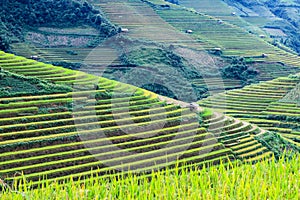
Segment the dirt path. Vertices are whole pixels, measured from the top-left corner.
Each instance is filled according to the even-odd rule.
[[[158,94],[158,99],[161,101],[165,101],[170,104],[173,104],[178,105],[183,108],[189,108],[191,107],[191,104],[189,103],[177,100],[167,97],[159,95]],[[192,105],[195,109],[194,110],[199,113],[204,111],[204,108],[200,107],[197,103],[193,103],[193,105]]]

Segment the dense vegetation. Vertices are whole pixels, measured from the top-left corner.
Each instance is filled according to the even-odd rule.
[[[225,78],[229,78],[241,80],[244,86],[252,83],[256,81],[256,79],[259,74],[259,72],[252,67],[249,66],[244,58],[240,58],[232,57],[230,65],[229,65],[226,66],[221,69],[223,77]]]
[[[56,85],[45,81],[39,80],[41,79],[27,77],[15,74],[5,71],[1,70],[0,73],[0,97],[9,97],[23,95],[33,95],[42,94],[63,93],[72,91],[73,90],[69,87],[61,85]]]
[[[291,158],[291,156],[292,156],[300,152],[300,147],[297,146],[285,140],[280,134],[273,132],[268,132],[268,133],[257,136],[256,137],[257,140],[265,146],[266,146],[272,151],[277,159],[280,159],[285,153],[285,156]]]
[[[200,87],[190,84],[190,80],[201,79],[205,76],[213,77],[215,74],[210,73],[208,69],[206,74],[200,72],[193,66],[188,63],[186,59],[185,59],[174,51],[174,47],[160,44],[155,42],[149,42],[141,40],[134,40],[127,37],[121,36],[112,41],[115,47],[120,50],[120,60],[122,64],[121,66],[115,66],[111,68],[108,67],[102,75],[108,78],[120,81],[125,81],[130,84],[140,87],[168,97],[188,101],[195,101],[202,98],[207,94],[208,89],[206,86]],[[194,93],[195,98],[184,94],[186,88]],[[139,77],[143,77],[144,82],[140,80]],[[141,84],[146,83],[145,86]],[[173,91],[177,88],[176,92]]]
[[[217,199],[224,199],[228,200],[235,199],[246,199],[250,198],[254,200],[269,199],[299,199],[300,195],[299,191],[300,169],[299,157],[293,155],[293,158],[287,161],[284,157],[277,161],[274,160],[261,162],[254,165],[249,164],[241,165],[234,163],[206,168],[200,169],[191,169],[179,170],[178,167],[172,170],[168,169],[162,172],[157,173],[153,172],[149,178],[145,177],[138,177],[134,174],[127,176],[108,179],[100,176],[95,176],[89,179],[77,181],[70,179],[63,184],[56,182],[51,182],[45,187],[42,186],[35,190],[31,190],[29,182],[24,186],[10,188],[8,184],[4,187],[7,188],[0,195],[3,199],[10,200],[37,199],[69,199],[76,200],[99,199],[189,199],[193,200],[200,199],[212,200]]]
[[[300,78],[298,73],[287,77],[282,77],[269,81],[261,82],[258,84],[253,84],[244,88],[223,93],[212,96],[199,102],[200,105],[206,107],[213,107],[221,109],[229,115],[257,125],[267,130],[276,132],[290,141],[299,147],[300,145],[300,123],[299,93],[299,84]],[[273,142],[274,149],[276,145]]]
[[[24,31],[26,28],[42,26],[65,27],[81,25],[90,25],[98,29],[100,34],[108,36],[115,35],[119,30],[107,20],[99,10],[95,10],[89,3],[75,0],[59,0],[55,1],[51,0],[8,0],[3,2],[2,2],[0,14],[0,49],[7,50],[10,43],[16,40],[24,40]]]

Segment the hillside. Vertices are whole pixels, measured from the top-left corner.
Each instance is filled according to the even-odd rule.
[[[122,27],[126,27],[130,30],[126,35],[133,39],[154,41],[168,45],[181,46],[194,50],[205,50],[214,52],[219,47],[224,56],[236,56],[253,57],[253,60],[258,61],[280,62],[289,65],[298,65],[298,56],[291,54],[272,45],[266,40],[258,37],[258,35],[251,34],[245,30],[229,23],[224,23],[217,18],[198,12],[198,13],[177,5],[167,3],[163,1],[144,1],[144,3],[140,1],[109,1],[101,0],[94,4],[96,8],[100,8],[112,22]],[[191,34],[186,34],[185,31],[190,29],[194,32]],[[115,6],[120,10],[114,10]],[[266,55],[265,58],[261,55]],[[208,64],[214,64],[212,62]]]
[[[84,66],[80,70],[90,73],[96,73],[106,77],[138,86],[170,97],[188,101],[194,101],[208,96],[212,93],[238,88],[255,81],[269,80],[281,76],[299,72],[299,68],[289,65],[298,65],[298,57],[274,46],[254,35],[248,33],[242,29],[230,24],[219,23],[217,18],[190,11],[190,10],[160,1],[108,1],[103,0],[99,1],[90,1],[93,5],[103,11],[112,23],[129,30],[130,31],[109,39],[91,52],[92,57],[88,56],[84,62],[91,66]],[[235,58],[244,55],[247,68],[255,70],[258,74],[253,81],[249,76],[247,81],[237,78],[229,78],[221,73],[224,68],[228,67]],[[111,52],[109,58],[103,58],[101,62],[95,62],[93,57],[107,55],[102,52]],[[143,75],[145,85],[139,80],[135,79],[137,73]],[[156,80],[161,80],[161,85],[153,87],[151,83]],[[193,29],[193,35],[184,32],[189,29]],[[162,85],[173,91],[168,91],[160,86]],[[221,57],[218,56],[218,48],[220,48]]]
[[[1,2],[0,19],[0,199],[14,200],[33,199],[205,199],[299,199],[300,111],[299,0],[55,0],[6,0]]]
[[[278,0],[272,0],[268,1],[264,0],[224,0],[215,0],[211,1],[201,0],[201,4],[194,0],[178,0],[179,4],[187,7],[194,8],[198,11],[211,15],[228,22],[239,26],[258,35],[262,34],[263,35],[270,36],[273,40],[289,47],[298,53],[300,52],[299,33],[299,2],[295,0],[288,1]]]
[[[1,70],[0,73],[0,97],[10,97],[24,95],[36,95],[40,94],[40,95],[44,94],[59,93],[71,92],[72,88],[65,86],[52,84],[45,81],[42,81],[36,78],[31,78],[14,74],[11,73],[7,71]]]
[[[211,16],[175,5],[170,4],[168,9],[163,9],[160,7],[166,3],[163,1],[148,1],[154,8],[160,17],[172,25],[180,31],[193,30],[193,34],[191,36],[197,39],[202,43],[203,48],[207,49],[216,48],[220,48],[225,56],[236,56],[253,57],[257,60],[273,61],[298,66],[298,56],[280,49],[280,48],[274,46],[267,41],[241,28]],[[264,58],[263,54],[268,56]]]
[[[258,140],[256,136],[265,135],[266,131],[256,126],[210,110],[199,108],[194,110],[186,103],[170,99],[133,86],[80,72],[45,64],[24,58],[1,52],[0,58],[2,68],[9,71],[46,80],[55,83],[72,86],[74,91],[59,94],[54,92],[50,95],[35,95],[15,97],[4,97],[0,99],[1,105],[0,121],[1,139],[0,143],[1,155],[1,168],[0,173],[7,181],[18,180],[18,176],[12,177],[18,171],[23,171],[26,178],[38,183],[40,178],[46,177],[50,180],[62,180],[71,176],[75,178],[91,174],[91,168],[95,170],[95,174],[103,175],[108,173],[131,169],[135,172],[144,172],[156,168],[163,168],[172,165],[176,161],[189,163],[193,165],[202,165],[206,163],[233,160],[256,162],[262,159],[271,158],[274,152]]]
[[[75,54],[79,56],[86,56],[85,52],[76,52],[75,48],[87,48],[96,46],[107,37],[114,35],[119,32],[119,29],[108,21],[101,11],[94,9],[88,2],[77,0],[60,0],[56,1],[40,0],[18,0],[16,1],[6,1],[1,4],[0,19],[0,49],[14,52],[27,57],[36,56],[43,60],[43,52],[52,50],[58,48],[64,52],[62,56],[67,57]],[[49,57],[48,61],[62,61],[66,59],[59,60],[60,56],[56,55],[58,57],[53,60]],[[81,61],[78,57],[75,61]]]
[[[78,8],[75,14],[79,20],[73,22],[59,15],[60,24],[31,21],[32,25],[24,27],[20,33],[23,37],[10,45],[12,51],[27,58],[34,57],[41,61],[105,77],[137,86],[165,96],[189,102],[194,102],[213,94],[239,88],[255,82],[269,80],[279,77],[299,72],[298,64],[299,58],[286,48],[281,49],[271,44],[269,38],[258,38],[263,31],[251,24],[251,30],[255,29],[255,34],[247,32],[246,28],[249,24],[237,16],[231,16],[230,6],[216,1],[214,11],[208,12],[209,8],[204,7],[210,3],[205,1],[202,5],[194,8],[200,12],[182,7],[181,5],[193,6],[193,1],[182,1],[177,5],[169,4],[163,1],[110,1],[100,0],[87,3],[68,1],[70,16],[74,11],[74,7]],[[38,9],[47,6],[47,2],[38,1],[33,12],[45,17],[47,22],[51,17]],[[51,13],[59,12],[64,1],[58,1],[51,9]],[[230,73],[239,66],[242,70],[237,69],[235,74],[240,73],[244,76],[231,76]],[[100,27],[94,24],[94,15],[102,22]],[[116,33],[116,26],[129,31]],[[222,6],[226,8],[223,14],[216,16]],[[12,10],[10,15],[14,16],[19,13]],[[27,24],[29,21],[21,21],[16,24]],[[192,34],[185,33],[187,29],[192,29]],[[237,59],[244,60],[236,64]],[[20,3],[16,7],[26,5]],[[144,79],[136,79],[140,75]]]
[[[245,121],[253,123],[270,131],[274,131],[291,140],[297,145],[300,146],[299,129],[300,131],[299,122],[299,89],[298,91],[300,80],[299,75],[292,75],[288,77],[282,77],[269,81],[251,85],[238,90],[234,90],[216,95],[200,101],[199,104],[206,107],[212,107],[220,111],[224,112],[228,115],[233,116]]]
[[[270,13],[267,17],[273,19],[267,23],[263,25],[267,33],[274,36],[278,36],[281,42],[286,45],[290,47],[294,50],[299,53],[300,51],[299,25],[300,21],[299,14],[300,9],[299,8],[299,1],[294,0],[290,1],[274,0],[268,1],[262,0],[257,1],[241,1],[239,4],[246,7],[250,10],[257,16],[262,18],[266,17],[265,13]],[[245,13],[245,17],[246,19],[248,16],[253,17],[246,12]],[[276,35],[276,31],[278,33],[281,31],[285,34],[278,34]],[[238,1],[230,1],[233,2],[234,4]],[[241,7],[235,6],[239,9]]]

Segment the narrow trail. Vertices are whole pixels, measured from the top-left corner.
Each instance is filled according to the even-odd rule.
[[[198,112],[199,113],[203,112],[204,110],[205,109],[201,107],[196,103],[189,103],[178,100],[177,100],[167,97],[160,95],[158,95],[158,99],[161,101],[166,101],[168,103],[178,105],[183,108],[190,108],[192,106],[194,111]]]

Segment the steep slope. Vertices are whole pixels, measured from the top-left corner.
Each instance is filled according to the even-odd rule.
[[[1,4],[0,17],[0,49],[10,51],[29,58],[33,56],[43,59],[49,62],[56,62],[81,63],[91,50],[107,37],[112,36],[119,32],[119,29],[108,21],[100,11],[93,8],[90,4],[85,1],[75,0],[63,0],[59,1],[39,0],[18,0],[14,1],[5,1]]]
[[[192,8],[201,13],[203,13],[217,18],[235,25],[257,34],[265,34],[260,28],[255,26],[257,24],[252,24],[245,21],[250,17],[246,18],[242,18],[245,14],[242,10],[246,10],[246,8],[240,9],[236,7],[229,3],[229,1],[217,0],[210,0],[212,1],[206,0],[197,1],[195,0],[179,0],[179,4],[188,8]],[[263,21],[269,20],[272,20],[271,16],[270,16],[262,18]],[[269,14],[267,11],[265,14]],[[256,14],[255,17],[257,18]],[[238,2],[235,3],[238,4]]]
[[[71,92],[72,88],[61,85],[57,85],[46,82],[35,78],[31,78],[14,74],[8,72],[1,69],[0,72],[0,97],[10,97],[24,95],[35,95],[39,94],[40,95],[44,94],[59,93]]]
[[[243,19],[250,23],[258,26],[264,30],[266,35],[270,35],[273,39],[278,41],[291,48],[295,51],[299,53],[299,26],[300,22],[299,13],[299,1],[293,0],[289,1],[281,0],[252,0],[246,1],[228,0],[224,0],[231,9],[235,10],[237,16],[239,16]],[[181,2],[185,5],[187,4],[198,7],[197,1],[191,0],[182,0]]]
[[[260,63],[254,66],[262,75],[258,80],[269,80],[284,72],[286,74],[295,73],[299,69],[279,64],[274,62],[281,61],[279,57],[284,58],[288,63],[297,65],[297,57],[278,49],[259,38],[246,32],[242,29],[226,23],[221,23],[215,18],[189,11],[181,7],[174,6],[163,1],[154,1],[156,2],[133,0],[135,1],[123,1],[117,0],[111,1],[102,0],[98,1],[90,1],[96,8],[100,8],[112,22],[127,30],[120,35],[128,39],[121,39],[122,45],[115,44],[115,41],[120,37],[110,38],[101,46],[97,47],[94,53],[109,49],[117,54],[113,54],[116,60],[121,56],[123,65],[111,66],[112,61],[98,64],[93,61],[93,66],[85,67],[80,69],[89,73],[101,73],[106,77],[143,87],[143,84],[136,80],[128,81],[136,74],[143,74],[154,75],[150,78],[145,78],[145,80],[160,80],[163,86],[167,86],[170,90],[174,89],[177,94],[184,94],[180,96],[191,97],[190,92],[195,97],[183,99],[186,101],[194,101],[208,96],[212,93],[243,87],[242,81],[237,79],[229,79],[222,76],[220,72],[222,67],[227,64],[218,57],[207,53],[206,51],[217,54],[219,46],[224,55],[237,56],[237,55],[255,57],[249,61],[262,60],[272,62],[270,63]],[[161,94],[167,95],[173,98],[181,98],[161,88]],[[192,29],[193,33],[189,34],[185,33],[187,29]],[[175,64],[169,65],[165,65],[166,62]],[[100,58],[104,53],[99,53]],[[145,89],[151,90],[152,86]],[[177,93],[176,89],[182,91]],[[268,73],[271,68],[272,73]],[[88,63],[89,58],[85,59]],[[185,65],[182,64],[184,59]],[[154,40],[154,44],[150,43]]]
[[[297,98],[299,95],[299,89],[298,91],[300,80],[299,75],[294,75],[296,76],[282,77],[269,81],[244,87],[243,89],[234,90],[207,98],[199,102],[201,106],[218,108],[217,109],[224,112],[228,115],[259,125],[267,130],[279,132],[285,137],[293,140],[299,147],[299,129],[300,131],[299,122],[299,103]]]
[[[230,24],[219,19],[172,4],[169,4],[168,10],[161,7],[167,3],[161,0],[155,1],[147,0],[157,12],[164,20],[183,32],[187,30],[193,30],[193,34],[191,36],[203,43],[203,47],[207,49],[211,49],[211,47],[220,48],[225,56],[246,56],[253,57],[257,60],[271,61],[276,62],[282,62],[288,65],[292,65],[299,66],[299,59],[297,55],[280,49],[270,44],[265,40],[254,35],[237,26]]]
[[[228,63],[217,56],[209,54],[206,50],[216,54],[223,52],[223,55],[255,56],[247,60],[251,62],[257,60],[272,61],[268,63],[255,65],[255,69],[263,75],[256,80],[269,80],[276,77],[282,73],[287,74],[296,73],[298,69],[272,62],[284,59],[288,63],[297,65],[298,60],[285,52],[277,49],[256,37],[239,28],[210,17],[189,12],[181,7],[175,7],[160,1],[154,3],[142,1],[108,1],[102,0],[100,1],[90,1],[99,11],[103,10],[113,23],[120,25],[125,31],[112,37],[98,39],[97,30],[90,27],[70,27],[66,28],[40,27],[33,31],[31,30],[26,34],[26,38],[31,40],[36,44],[16,43],[12,45],[17,54],[28,57],[35,55],[42,60],[73,69],[80,69],[85,72],[100,74],[105,77],[138,86],[160,94],[186,101],[193,102],[208,96],[213,93],[242,87],[245,83],[235,78],[222,77],[221,70]],[[169,13],[174,17],[178,16],[178,21],[170,22],[172,26],[160,17]],[[136,77],[136,73],[151,76],[143,79],[144,83],[139,80],[130,80],[131,76]],[[194,66],[192,61],[189,56],[189,52],[193,52],[194,60],[199,60]],[[184,33],[187,29],[195,25],[193,34]],[[180,23],[192,18],[196,23]],[[154,85],[151,80],[160,80],[160,85]],[[93,48],[89,43],[100,46]],[[117,39],[122,45],[116,44]],[[95,38],[96,43],[92,42]],[[73,46],[74,42],[78,45]],[[183,28],[181,24],[185,24]]]
[[[58,94],[0,98],[0,151],[1,167],[0,174],[8,181],[23,179],[13,174],[22,171],[27,178],[36,182],[46,177],[51,180],[62,180],[71,176],[75,178],[90,175],[92,168],[94,173],[109,176],[108,172],[113,173],[130,170],[136,172],[150,171],[172,165],[177,161],[199,166],[210,162],[217,163],[221,160],[236,159],[254,161],[271,156],[273,154],[256,141],[252,134],[264,133],[263,130],[244,122],[215,113],[204,111],[200,108],[195,110],[191,109],[187,104],[166,98],[136,87],[103,78],[50,65],[46,65],[35,61],[0,52],[1,67],[16,73],[29,75],[57,83],[70,85],[74,88],[73,92]],[[200,123],[199,113],[204,120],[204,124]],[[253,147],[247,149],[252,143]]]
[[[244,29],[221,20],[210,16],[192,11],[179,6],[162,1],[117,1],[108,1],[102,0],[93,2],[96,7],[99,6],[112,22],[122,27],[130,29],[128,33],[123,33],[130,37],[136,39],[152,40],[167,44],[178,45],[197,50],[208,50],[213,52],[220,49],[225,56],[239,56],[252,57],[257,61],[280,62],[289,65],[299,66],[299,60],[298,56],[276,47],[269,43],[268,39],[260,38],[256,35],[251,34]],[[186,30],[192,30],[193,34],[186,34]],[[115,9],[117,6],[118,10]]]
[[[90,1],[96,8],[100,8],[106,15],[110,20],[111,22],[129,30],[129,31],[125,34],[134,39],[142,39],[156,41],[162,43],[167,43],[177,45],[181,45],[189,47],[194,45],[198,48],[201,48],[201,44],[195,43],[193,38],[188,35],[178,31],[172,26],[166,22],[148,5],[145,2],[137,0],[130,1],[124,0],[126,1],[116,0],[111,1],[105,0]]]

